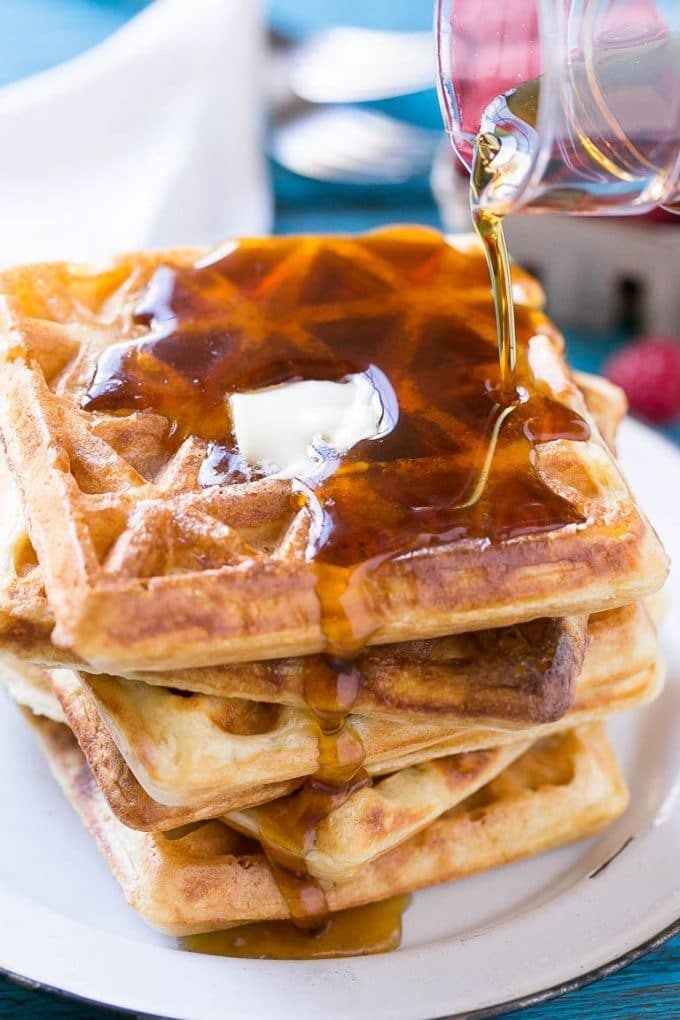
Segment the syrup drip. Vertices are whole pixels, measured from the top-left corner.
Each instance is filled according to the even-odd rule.
[[[353,708],[360,693],[363,680],[360,669],[355,662],[325,655],[318,669],[305,673],[304,688],[305,700],[317,723],[319,744],[319,765],[316,775],[318,781],[327,786],[340,787],[352,781],[362,767],[364,759],[364,749],[359,737],[347,721],[347,717]]]
[[[470,196],[473,225],[483,246],[490,274],[496,320],[500,369],[500,391],[504,403],[514,401],[517,396],[517,343],[510,263],[501,218],[483,206],[484,190],[492,171],[493,164],[501,149],[501,142],[495,134],[480,134],[476,141],[470,183]]]
[[[297,870],[292,868],[293,858],[275,842],[268,842],[267,828],[263,825],[259,838],[275,881],[287,905],[290,915],[290,924],[294,927],[311,932],[321,930],[331,916],[323,887],[314,878],[306,874],[303,863],[297,863]]]
[[[231,957],[263,959],[298,960],[334,958],[387,952],[398,947],[401,941],[401,920],[411,898],[407,896],[398,896],[390,899],[334,913],[322,927],[314,931],[303,930],[288,922],[264,922],[237,927],[224,931],[186,937],[180,940],[180,946],[187,951]]]
[[[331,812],[346,802],[354,792],[369,784],[371,780],[362,768],[365,755],[362,741],[347,719],[361,689],[362,675],[354,663],[324,655],[316,670],[308,672],[305,679],[305,699],[318,727],[319,766],[317,770],[296,793],[258,808],[259,838],[280,889],[286,901],[294,924],[300,927],[315,929],[329,921],[329,911],[323,887],[307,871],[306,856],[316,845],[319,826]]]

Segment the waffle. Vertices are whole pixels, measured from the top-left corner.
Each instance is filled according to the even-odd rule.
[[[360,713],[400,718],[406,713],[436,714],[442,721],[541,722],[559,717],[573,700],[574,682],[584,659],[586,631],[586,617],[573,617],[559,620],[543,620],[497,630],[367,649],[358,659],[364,680],[355,706]],[[0,560],[4,565],[0,587],[0,653],[48,667],[77,665],[88,670],[88,664],[49,641],[54,623],[46,601],[39,567],[23,522],[17,489],[0,452],[0,497],[3,501],[3,530],[0,536]],[[319,655],[200,669],[175,670],[170,673],[139,672],[129,674],[133,679],[186,691],[302,707],[306,704],[304,692],[307,679],[324,666]]]
[[[3,451],[0,446],[0,519],[2,526],[0,533],[0,652],[43,664],[46,659],[51,661],[55,654],[49,639],[54,623],[45,595],[42,575],[34,550],[27,532],[19,491],[9,471]]]
[[[199,806],[167,806],[154,801],[137,781],[126,764],[106,729],[92,727],[93,739],[89,743],[82,737],[96,774],[103,779],[107,799],[111,808],[123,825],[145,831],[168,830],[207,818],[213,818],[222,811],[256,805],[288,794],[296,788],[296,783],[274,782],[223,796],[210,803]],[[24,708],[25,718],[41,717],[64,724],[65,718],[47,671],[15,660],[0,660],[0,682],[15,703]]]
[[[125,681],[99,677],[103,698],[97,698],[86,681],[69,670],[46,671],[7,659],[0,674],[14,700],[56,720],[66,717],[82,746],[112,811],[127,825],[141,829],[160,830],[268,802],[285,795],[319,766],[316,730],[309,717],[303,725],[291,726],[291,720],[267,720],[272,728],[263,727],[260,712],[272,706],[223,704],[225,700],[198,697],[187,699],[136,683],[142,709],[134,699],[124,700]],[[519,730],[471,726],[418,732],[417,726],[399,735],[395,727],[373,729],[370,719],[355,717],[349,721],[364,739],[367,771],[375,777],[417,765],[425,778],[431,770],[437,782],[450,766],[451,756],[509,748],[554,732],[643,705],[658,695],[664,674],[657,660],[656,632],[642,607],[630,607],[591,618],[591,643],[573,708],[560,720]],[[370,803],[372,794],[361,789],[327,826],[337,834],[349,818],[361,819],[361,804]],[[359,852],[360,840],[351,829],[345,831],[345,846]],[[334,862],[328,849],[316,868],[346,867]],[[423,811],[433,810],[424,785],[421,804]],[[385,827],[383,839],[398,838],[398,831]],[[114,688],[107,701],[107,683]],[[61,703],[49,689],[55,686]],[[117,707],[117,722],[110,723]],[[288,716],[303,714],[289,709]],[[338,835],[335,847],[344,845]]]
[[[103,706],[85,681],[74,673],[58,670],[50,674],[14,662],[21,669],[10,688],[16,700],[55,719],[64,712],[114,813],[127,825],[141,829],[163,829],[262,803],[288,793],[318,766],[318,745],[315,730],[307,721],[304,740],[293,745],[284,724],[285,740],[276,727],[253,737],[243,733],[249,724],[253,728],[252,712],[262,706],[247,706],[244,717],[236,718],[237,706],[232,706],[230,724],[241,733],[229,733],[223,726],[228,717],[224,707],[205,710],[204,698],[181,699],[166,691],[167,709],[157,707],[161,691],[138,684],[144,710],[134,700],[121,704],[120,695]],[[438,728],[425,733],[393,726],[372,729],[371,720],[353,716],[349,721],[365,742],[367,772],[376,777],[452,755],[509,746],[643,705],[658,694],[664,675],[657,658],[654,628],[642,608],[632,607],[592,618],[590,650],[572,709],[559,721],[518,730],[483,727]],[[61,705],[53,698],[46,711],[40,705],[48,676],[60,695]],[[7,662],[0,678],[12,676],[12,661]],[[119,714],[116,726],[109,722],[117,701]],[[242,744],[250,745],[247,756]]]
[[[540,287],[516,269],[518,400],[506,406],[494,396],[499,362],[485,260],[470,240],[448,243],[431,231],[403,228],[352,238],[306,238],[232,242],[217,253],[186,251],[130,255],[98,268],[56,263],[0,273],[0,512],[0,680],[35,729],[52,768],[131,902],[148,922],[171,934],[191,936],[262,920],[316,923],[323,917],[511,861],[596,831],[624,811],[628,795],[600,720],[653,699],[664,681],[655,628],[641,600],[659,589],[668,568],[663,551],[616,467],[613,447],[626,399],[606,382],[567,371],[561,338],[543,314]],[[380,434],[339,453],[325,432],[306,446],[307,460],[286,471],[276,454],[248,462],[236,415],[248,392],[313,379],[322,387],[358,379],[380,411]],[[297,411],[291,402],[261,434],[278,440],[294,427]]]
[[[620,387],[603,377],[584,372],[574,371],[573,376],[574,380],[583,394],[588,408],[595,419],[601,434],[612,452],[616,454],[616,440],[619,427],[627,412],[628,408],[626,395]]]
[[[66,719],[54,690],[49,672],[37,666],[11,658],[0,658],[0,685],[17,705],[27,708],[35,715],[43,716],[56,722],[66,723]]]
[[[358,659],[364,680],[354,707],[357,713],[398,719],[407,714],[431,715],[450,724],[538,723],[561,717],[573,698],[574,679],[583,661],[585,618],[545,620],[511,628],[368,649]],[[75,664],[88,668],[67,650],[56,648],[48,638],[54,624],[45,599],[39,567],[26,532],[17,488],[0,452],[0,493],[5,528],[0,536],[0,559],[5,565],[0,591],[0,649],[46,666]],[[131,673],[134,678],[183,690],[305,707],[305,681],[320,665],[318,656],[162,673]],[[617,386],[581,372],[578,383],[603,435],[612,442],[626,401]],[[615,656],[630,643],[630,635],[613,628],[610,654]]]
[[[69,722],[81,742],[92,740],[88,725],[84,731],[73,706],[86,702],[88,721],[98,716],[137,778],[151,796],[163,803],[186,803],[242,785],[261,784],[269,779],[286,780],[312,775],[319,766],[318,729],[309,711],[198,695],[183,697],[169,690],[119,678],[54,671],[54,683]],[[643,608],[629,607],[593,620],[591,642],[572,708],[551,723],[501,729],[482,725],[452,725],[433,716],[426,722],[406,716],[397,722],[351,713],[347,722],[363,743],[366,769],[373,775],[442,753],[464,751],[525,738],[524,733],[540,733],[543,727],[573,725],[574,718],[598,716],[646,702],[658,689],[656,634]]]
[[[431,759],[393,773],[338,799],[338,805],[329,810],[321,796],[322,816],[317,822],[314,784],[286,797],[283,802],[266,803],[256,808],[231,813],[223,820],[245,834],[261,840],[264,831],[268,843],[291,867],[327,881],[345,880],[376,857],[393,848],[451,808],[465,796],[472,796],[471,786],[482,787],[545,734],[559,732],[594,719],[642,705],[658,695],[663,669],[657,659],[655,631],[645,610],[637,606],[591,617],[591,651],[587,675],[582,676],[576,702],[561,722],[523,731],[524,742],[506,743],[512,735],[506,733],[500,742],[498,732],[470,729],[458,735],[460,741],[487,749],[434,757],[439,751],[430,749]],[[606,662],[611,667],[607,680],[603,679]]]
[[[507,746],[446,756],[400,770],[367,786],[362,786],[328,812],[327,803],[323,805],[322,818],[317,821],[314,812],[314,787],[301,793],[248,810],[231,812],[222,819],[231,827],[260,841],[265,831],[269,848],[297,871],[330,882],[346,881],[373,860],[401,844],[490,782],[530,747],[530,742],[518,742]]]
[[[19,492],[0,446],[0,518],[4,524],[0,536],[0,652],[47,667],[74,666],[88,671],[91,665],[67,649],[56,647],[49,639],[55,624],[45,596],[42,574],[26,528]],[[521,661],[529,671],[539,661],[543,668],[552,648],[537,637],[533,620],[527,642],[520,641],[518,650],[506,637],[502,653],[505,665],[503,686],[511,688],[493,706],[488,703],[488,672],[498,672],[488,660],[468,675],[461,667],[460,659],[468,663],[475,651],[466,635],[413,643],[413,655],[418,659],[418,675],[422,677],[424,666],[431,661],[437,663],[437,672],[443,672],[447,659],[457,660],[457,671],[448,677],[446,687],[456,699],[454,712],[464,715],[468,698],[475,698],[474,714],[491,718],[507,712],[507,718],[547,722],[547,717],[539,715],[543,703],[535,686],[526,702],[510,681]],[[164,685],[202,693],[302,705],[304,680],[301,668],[319,661],[313,655],[301,660],[283,660],[172,671],[172,680]],[[394,668],[393,656],[408,649],[409,642],[396,646],[374,647],[359,657],[366,682],[360,696],[361,711],[390,714],[398,700],[399,709],[417,711],[425,708],[422,698],[412,698],[406,688],[411,677],[407,669],[408,655],[399,655],[399,666]],[[583,373],[574,374],[599,430],[613,448],[618,427],[626,406],[623,390],[606,380]],[[544,638],[558,651],[563,621],[543,621],[548,627]],[[125,674],[152,684],[168,681],[164,674],[131,671]],[[580,641],[569,663],[573,666],[582,650],[576,618],[568,624],[570,635]],[[451,702],[440,699],[428,706],[438,712],[448,712]],[[481,631],[480,636],[489,649],[493,639]],[[559,657],[565,665],[568,659],[562,643]],[[545,697],[558,712],[552,692]],[[457,698],[460,690],[465,691],[466,698]],[[526,657],[531,648],[535,659]],[[382,689],[372,694],[374,686]]]
[[[436,716],[441,723],[539,723],[560,717],[573,700],[575,681],[583,662],[586,639],[586,617],[573,617],[559,620],[545,620],[473,634],[369,648],[357,658],[364,680],[354,708],[361,714],[401,719],[406,715]],[[89,666],[67,651],[53,645],[49,636],[54,625],[45,596],[40,569],[25,528],[17,488],[0,451],[0,489],[4,528],[0,536],[0,560],[4,565],[0,587],[0,652],[47,667],[77,665],[88,670]],[[320,656],[305,657],[157,673],[130,673],[131,678],[180,690],[304,707],[306,682],[325,666]]]
[[[626,787],[602,726],[595,725],[568,732],[532,747],[492,782],[395,849],[374,860],[349,880],[323,886],[329,905],[335,911],[458,878],[540,852],[593,833],[620,815],[628,804]],[[67,726],[34,717],[33,722],[54,775],[91,833],[128,900],[147,922],[168,934],[181,935],[216,930],[251,921],[287,918],[290,912],[258,843],[243,838],[218,820],[166,834],[139,833],[126,828],[113,816]]]
[[[452,731],[442,740],[411,752],[405,749],[392,758],[385,756],[373,771],[377,774],[384,774],[445,755],[454,754],[497,746],[506,746],[519,740],[535,740],[564,731],[570,727],[583,725],[644,706],[652,702],[662,692],[665,675],[665,667],[662,659],[658,658],[654,664],[641,672],[601,683],[577,693],[574,705],[562,718],[553,722],[530,727],[520,730],[504,730],[480,727],[463,728]]]
[[[661,586],[667,567],[659,542],[639,511],[562,361],[561,339],[539,311],[528,289],[517,310],[523,363],[530,392],[587,422],[593,434],[579,442],[556,437],[532,447],[529,484],[567,515],[558,527],[521,528],[488,543],[488,528],[498,528],[493,501],[470,512],[465,536],[413,544],[348,568],[332,562],[321,571],[309,554],[318,506],[282,477],[230,478],[202,487],[211,444],[194,431],[171,450],[168,417],[148,410],[126,414],[81,409],[89,385],[122,343],[144,344],[151,335],[148,309],[170,278],[200,288],[179,336],[176,358],[186,357],[192,310],[213,316],[212,293],[224,311],[219,328],[244,331],[251,337],[285,331],[294,358],[300,330],[313,335],[317,360],[329,357],[328,337],[334,332],[359,339],[376,307],[404,337],[435,337],[437,323],[455,337],[479,321],[469,375],[487,371],[496,355],[485,264],[479,252],[457,250],[432,233],[415,230],[330,240],[311,238],[242,243],[218,261],[195,266],[196,252],[130,256],[98,268],[46,265],[7,271],[0,281],[4,309],[1,426],[12,470],[17,478],[56,623],[54,642],[108,671],[162,670],[317,653],[327,648],[330,633],[359,620],[362,638],[379,645],[509,625],[539,617],[565,617],[629,603]],[[338,475],[338,499],[346,491],[353,506],[366,508],[368,479],[397,476],[412,489],[443,468],[425,455],[382,462]],[[521,438],[507,455],[496,457],[490,469],[495,493],[515,484]],[[180,371],[168,366],[193,422],[205,407]],[[425,410],[414,424],[422,448],[440,427]],[[501,511],[512,516],[514,501],[506,499]],[[413,395],[397,393],[403,407]]]
[[[589,625],[579,617],[558,621],[542,620],[512,628],[369,649],[358,658],[363,683],[352,709],[355,714],[412,722],[418,721],[455,727],[481,725],[503,728],[558,720],[573,702],[577,675],[586,681],[640,670],[653,663],[656,653],[656,637],[647,612],[640,604],[591,616]],[[233,697],[306,708],[305,681],[324,665],[315,655],[305,658],[172,672],[130,674],[130,679],[183,692]],[[599,653],[607,641],[607,655]],[[594,646],[586,653],[588,639]]]
[[[316,837],[314,851],[304,858],[310,874],[332,880],[356,870],[362,864],[395,846],[487,783],[528,747],[527,743],[448,757],[405,770],[379,782],[376,786],[359,790],[344,804],[326,818]],[[169,809],[152,801],[121,763],[117,787],[105,784],[106,796],[116,817],[129,827],[150,831],[170,829],[200,820],[205,813],[187,808]],[[46,671],[22,664],[18,671],[14,663],[4,670],[0,661],[0,681],[15,702],[36,715],[62,723],[66,721]],[[107,733],[98,733],[89,746],[95,761],[110,761],[117,752]],[[249,791],[250,802],[254,804],[263,798],[276,802],[290,790],[283,784],[271,784],[260,792],[255,788]],[[247,833],[258,820],[230,814],[223,820]],[[121,814],[121,803],[126,805]]]

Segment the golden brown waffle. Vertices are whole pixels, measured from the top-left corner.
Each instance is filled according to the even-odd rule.
[[[105,784],[106,796],[115,814],[124,825],[146,831],[167,830],[207,818],[213,818],[222,811],[255,805],[293,792],[297,783],[274,782],[217,798],[213,802],[197,806],[167,806],[154,801],[135,779],[105,728],[100,725],[91,727],[90,732],[83,723],[83,741],[95,771]],[[0,684],[17,704],[26,709],[25,717],[41,716],[56,722],[66,722],[61,707],[55,694],[47,671],[13,660],[0,660]],[[87,737],[87,732],[94,734],[90,743]]]
[[[454,756],[406,770],[378,783],[374,788],[359,790],[350,797],[351,802],[330,813],[319,831],[318,845],[310,860],[309,873],[337,877],[341,871],[354,868],[400,843],[487,782],[526,749],[527,743]],[[173,809],[152,801],[127,769],[109,735],[99,727],[84,744],[93,763],[93,774],[99,778],[114,813],[125,825],[147,831],[166,830],[215,815],[219,810],[219,802],[214,800],[209,810],[213,813],[180,806]],[[32,714],[43,716],[57,722],[65,722],[60,704],[51,687],[49,672],[24,664],[9,663],[6,669],[0,661],[0,682],[16,703],[29,709]],[[240,799],[247,804],[257,804],[264,799],[278,804],[291,787],[281,783],[247,790]],[[226,820],[246,828],[254,823],[248,817],[234,818],[230,816]],[[112,783],[113,758],[118,760],[114,770],[118,781]],[[231,795],[232,805],[237,805],[240,797]],[[80,701],[81,712],[87,712],[87,704]],[[344,861],[338,858],[344,845]]]
[[[365,679],[354,709],[358,713],[400,718],[406,713],[435,713],[451,722],[544,722],[562,715],[573,695],[573,680],[583,653],[583,622],[575,619],[565,621],[536,621],[519,627],[369,649],[358,659]],[[0,615],[0,625],[5,625],[0,644],[7,651],[49,665],[57,663],[69,664],[75,657],[51,644],[47,635],[53,625],[43,593],[39,569],[23,523],[20,503],[15,485],[0,454],[0,477],[5,529],[0,537],[0,559],[7,565],[0,594],[12,611]],[[194,670],[175,671],[171,674],[137,673],[140,680],[208,694],[228,695],[304,707],[305,678],[320,665],[317,656]],[[621,405],[617,387],[583,375],[578,381],[590,406],[592,392],[598,397],[594,404],[599,428],[614,434]],[[23,593],[19,599],[14,594],[21,585]]]
[[[346,881],[369,862],[398,846],[491,781],[529,748],[531,742],[521,742],[502,747],[447,756],[403,769],[355,791],[318,822],[309,823],[305,832],[305,810],[309,819],[309,790],[250,809],[228,813],[222,820],[245,835],[261,841],[263,824],[267,835],[267,844],[299,871],[330,882]],[[291,819],[303,818],[301,841],[290,830]]]
[[[449,723],[524,724],[546,722],[560,717],[572,701],[575,678],[583,661],[585,619],[574,618],[558,621],[544,620],[509,628],[367,649],[358,659],[364,682],[353,709],[358,713],[398,719],[417,713]],[[0,537],[0,561],[6,564],[0,599],[10,610],[0,614],[0,649],[48,666],[78,662],[76,657],[48,641],[53,624],[43,592],[40,572],[24,525],[17,489],[0,453],[0,491],[4,499],[4,529]],[[200,693],[244,698],[305,707],[305,682],[322,665],[318,656],[160,673],[131,673],[132,677],[152,683]],[[593,396],[597,422],[602,431],[614,436],[623,403],[616,386],[583,374],[578,382],[590,407]],[[631,635],[613,628],[611,655],[630,645]],[[613,618],[627,627],[625,615]],[[20,587],[22,597],[13,595]]]
[[[482,727],[463,728],[457,731],[451,731],[446,739],[429,747],[425,756],[420,749],[410,754],[402,753],[393,759],[386,758],[381,761],[380,768],[383,774],[417,763],[427,758],[432,759],[444,754],[453,754],[496,746],[504,746],[519,740],[537,740],[549,735],[562,732],[568,728],[608,718],[613,715],[645,706],[655,700],[662,691],[665,678],[665,665],[660,656],[653,665],[640,672],[605,681],[578,691],[572,708],[560,720],[518,730],[486,729]]]
[[[527,742],[451,756],[413,766],[352,793],[345,802],[331,810],[315,831],[314,847],[299,863],[311,874],[331,881],[347,877],[365,863],[398,845],[487,783],[528,748]],[[58,722],[65,722],[60,705],[50,686],[48,672],[26,664],[17,672],[11,666],[5,670],[0,660],[0,682],[15,701],[32,712]],[[201,814],[181,807],[162,816],[163,805],[158,805],[157,811],[147,810],[142,828],[165,829],[199,820]],[[253,810],[227,814],[224,821],[248,835],[259,832],[260,817]],[[263,788],[275,806],[282,803],[281,796],[286,793],[285,784]],[[95,754],[110,756],[110,738],[97,739]],[[134,780],[121,773],[122,786],[132,793]],[[256,788],[248,792],[254,804],[261,796]],[[127,800],[139,800],[139,795],[128,795]]]
[[[600,376],[584,372],[574,371],[573,376],[576,383],[583,394],[589,410],[595,419],[599,430],[612,452],[616,453],[616,440],[619,427],[628,410],[627,398],[624,392],[619,386]]]
[[[46,672],[8,659],[0,674],[16,701],[53,718],[60,718],[61,705],[46,692],[46,682],[55,681],[69,722],[73,727],[112,810],[126,825],[145,830],[168,829],[194,820],[265,802],[288,793],[295,782],[317,769],[318,755],[316,732],[309,719],[297,728],[278,730],[276,724],[266,733],[248,737],[244,730],[262,727],[256,713],[274,706],[224,704],[225,699],[183,698],[138,684],[142,702],[122,700],[120,687],[105,711],[86,683],[67,671]],[[519,730],[501,730],[479,726],[422,730],[390,726],[386,729],[358,717],[351,720],[366,742],[368,772],[375,777],[451,755],[512,745],[646,704],[659,693],[664,673],[657,661],[655,631],[644,610],[633,606],[592,618],[590,649],[574,706],[560,721]],[[118,702],[118,724],[111,727],[111,707]],[[229,733],[224,723],[241,732]],[[358,805],[367,797],[359,791]],[[111,733],[123,748],[124,758]],[[288,709],[288,715],[302,714]]]
[[[361,688],[352,708],[354,713],[380,719],[452,726],[480,723],[502,726],[546,722],[561,717],[573,701],[576,679],[583,665],[587,641],[587,617],[572,617],[559,620],[540,620],[516,626],[442,638],[369,648],[356,661],[362,677]],[[328,668],[320,655],[192,670],[157,673],[131,673],[129,689],[137,689],[138,683],[176,691],[271,703],[298,708],[307,708],[307,685]],[[93,680],[96,690],[106,683],[106,673]],[[118,678],[108,676],[114,686]]]
[[[192,435],[169,454],[167,418],[148,412],[126,415],[84,411],[79,407],[101,354],[117,342],[136,340],[148,329],[134,313],[156,268],[191,264],[196,253],[170,252],[164,255],[134,255],[95,269],[57,264],[6,271],[0,284],[4,308],[1,425],[11,465],[18,480],[56,622],[55,641],[105,670],[164,669],[319,652],[326,645],[314,572],[306,556],[314,517],[285,480],[272,478],[201,487],[198,476],[208,454],[206,442]],[[519,303],[520,332],[533,333],[527,356],[533,387],[562,407],[571,407],[590,422],[592,439],[544,441],[533,448],[533,480],[572,509],[580,522],[490,542],[480,562],[478,538],[452,541],[387,559],[353,581],[351,603],[370,624],[371,643],[386,643],[505,625],[539,617],[558,617],[623,605],[661,586],[667,563],[655,535],[638,510],[563,364],[559,337],[538,310]],[[385,238],[248,242],[233,257],[256,246],[261,263],[275,263],[267,277],[241,284],[234,278],[233,261],[221,265],[219,286],[237,302],[242,322],[254,315],[260,330],[267,317],[267,294],[278,293],[276,329],[292,329],[280,311],[284,297],[300,318],[299,280],[310,280],[332,261],[359,286],[363,296],[304,306],[305,324],[357,322],[379,292],[381,309],[407,332],[424,308],[454,324],[489,315],[488,336],[480,330],[479,349],[494,357],[486,270],[480,253],[458,253],[428,233],[406,232],[398,261],[380,251]],[[421,266],[436,259],[452,288],[434,290],[420,284],[413,264]],[[424,462],[399,462],[405,477],[417,478]],[[511,456],[493,469],[514,471]]]
[[[125,760],[149,794],[163,804],[193,804],[227,794],[271,781],[298,780],[315,773],[319,766],[318,729],[310,713],[300,710],[196,696],[187,699],[141,683],[106,677],[90,677],[92,685],[71,671],[54,671],[51,679],[67,718],[82,745],[98,745],[93,728],[109,732]],[[442,724],[386,723],[369,717],[349,716],[348,723],[361,740],[365,754],[365,766],[372,775],[399,768],[401,759],[422,761],[434,755],[444,755],[452,734],[471,734],[473,740],[476,730],[454,730]],[[509,740],[522,739],[515,736],[515,731],[509,731]]]
[[[620,815],[627,805],[627,790],[602,725],[583,727],[538,744],[477,793],[395,849],[367,865],[349,881],[323,885],[331,910],[339,910],[461,877],[546,850],[593,833]],[[34,717],[34,723],[52,771],[95,840],[130,904],[153,926],[169,934],[180,935],[221,929],[244,922],[288,917],[288,907],[257,844],[242,837],[216,820],[167,834],[138,833],[122,825],[111,812],[67,726]]]
[[[560,717],[573,700],[575,680],[582,666],[586,640],[586,617],[573,617],[559,620],[542,620],[495,630],[366,649],[357,659],[364,680],[354,708],[358,713],[398,719],[416,713],[435,716],[443,723],[539,723]],[[45,599],[40,570],[26,531],[16,486],[0,450],[0,492],[4,501],[3,530],[0,534],[0,562],[6,564],[0,582],[0,652],[46,666],[75,665],[87,666],[66,650],[55,647],[48,638],[54,624]],[[132,673],[132,679],[187,691],[304,707],[307,680],[325,666],[320,655],[160,673]]]
[[[436,721],[451,726],[484,724],[502,728],[547,722],[561,717],[572,702],[577,676],[608,675],[610,667],[616,674],[644,668],[655,660],[656,637],[647,615],[640,604],[591,616],[585,634],[583,618],[570,618],[560,621],[539,620],[513,627],[368,649],[357,658],[362,674],[362,687],[352,708],[355,714],[398,720],[406,718]],[[227,695],[305,708],[305,681],[321,663],[315,656],[162,673],[138,672],[129,677],[151,684],[218,696]],[[584,638],[597,627],[597,642],[588,655]],[[606,658],[598,653],[605,636],[609,646]],[[572,677],[572,686],[564,682],[567,668]]]
[[[515,743],[434,759],[403,769],[353,792],[316,823],[314,792],[306,787],[284,799],[230,814],[223,820],[245,834],[260,839],[263,825],[268,843],[290,863],[297,860],[299,869],[319,878],[334,882],[347,879],[374,858],[394,848],[474,791],[469,787],[484,785],[524,751],[542,730],[527,731],[525,743]],[[566,715],[565,726],[594,717],[605,706],[608,714],[649,701],[658,687],[652,672],[645,675],[645,666],[656,662],[655,630],[642,607],[628,607],[591,617],[591,653],[574,710]],[[601,682],[608,662],[609,681]]]
[[[49,639],[54,623],[45,595],[42,574],[27,531],[19,492],[8,468],[3,450],[0,445],[0,650],[28,660],[33,659],[42,664],[45,658],[51,659],[54,653]]]
[[[318,766],[318,746],[313,726],[296,730],[298,745],[280,741],[287,752],[287,759],[276,749],[281,736],[276,728],[255,738],[258,755],[251,753],[249,763],[244,757],[251,738],[242,734],[254,706],[250,706],[236,726],[242,733],[231,734],[218,724],[228,718],[224,708],[206,710],[205,699],[185,699],[169,696],[169,706],[161,711],[157,706],[158,689],[140,687],[144,710],[134,701],[121,705],[117,726],[110,727],[111,702],[105,713],[86,683],[64,670],[52,674],[68,719],[114,812],[131,827],[163,830],[195,818],[228,811],[228,804],[241,801],[243,806],[262,803],[286,792],[285,788],[265,785],[310,775]],[[573,708],[559,721],[520,730],[467,727],[420,730],[401,726],[375,727],[371,721],[357,717],[351,719],[366,743],[368,773],[377,776],[446,756],[529,741],[586,722],[643,705],[659,694],[664,672],[656,661],[655,632],[644,612],[633,608],[602,615],[594,620],[588,674],[584,673]],[[25,676],[21,702],[33,706]],[[151,798],[159,793],[169,805]],[[232,727],[237,707],[232,705]],[[169,753],[167,734],[173,737]],[[283,772],[273,770],[275,761]],[[112,736],[121,744],[122,754]]]
[[[66,719],[52,685],[50,673],[42,668],[16,659],[0,657],[0,685],[18,706],[28,708],[34,714],[46,717],[56,722],[66,723]]]
[[[364,680],[355,708],[359,713],[401,718],[406,713],[436,714],[443,721],[540,722],[561,716],[573,699],[575,679],[581,667],[585,649],[586,619],[574,617],[560,620],[543,620],[497,630],[367,649],[358,659]],[[4,499],[3,531],[0,535],[0,561],[6,565],[0,583],[0,652],[46,666],[71,665],[88,666],[70,653],[53,645],[48,638],[54,624],[45,599],[40,570],[23,522],[17,490],[0,451],[0,491]],[[306,679],[323,666],[320,656],[297,658],[161,673],[132,673],[133,678],[182,690],[303,707]]]

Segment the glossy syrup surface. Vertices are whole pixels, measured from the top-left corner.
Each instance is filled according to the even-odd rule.
[[[233,439],[226,400],[227,395],[300,379],[340,380],[350,373],[369,373],[394,428],[381,438],[361,441],[339,459],[332,451],[317,451],[323,463],[315,477],[305,479],[299,498],[319,517],[307,558],[333,568],[348,568],[426,546],[472,537],[493,541],[560,527],[581,519],[577,511],[543,484],[532,467],[531,448],[541,440],[540,422],[551,419],[551,435],[586,439],[587,426],[574,411],[557,402],[534,380],[527,357],[527,342],[535,332],[548,328],[538,312],[522,305],[516,308],[517,387],[524,396],[497,427],[501,411],[495,316],[483,256],[456,251],[434,232],[418,228],[391,228],[355,238],[306,238],[245,241],[199,267],[160,266],[138,301],[134,320],[145,332],[136,339],[112,346],[102,355],[83,401],[84,409],[113,411],[152,410],[170,418],[176,443],[192,433],[210,442],[205,478],[213,484],[234,482],[263,473],[242,461]],[[525,425],[539,422],[530,435]]]

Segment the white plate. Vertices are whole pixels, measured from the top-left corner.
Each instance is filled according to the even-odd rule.
[[[631,786],[632,802],[626,815],[600,836],[526,862],[417,894],[406,916],[403,946],[393,954],[342,961],[292,962],[241,961],[182,953],[171,941],[150,931],[129,909],[79,821],[57,791],[31,735],[9,703],[0,702],[0,966],[15,975],[84,998],[141,1013],[200,1020],[236,1015],[241,1019],[312,1020],[323,1014],[325,1020],[420,1020],[495,1008],[555,992],[630,954],[676,924],[680,916],[680,742],[676,732],[680,703],[680,640],[677,632],[680,570],[670,584],[670,611],[662,639],[670,670],[666,691],[656,704],[610,725]],[[623,465],[674,559],[680,561],[680,452],[638,424],[627,423],[621,439]],[[607,867],[601,866],[625,846]]]

